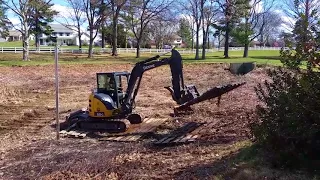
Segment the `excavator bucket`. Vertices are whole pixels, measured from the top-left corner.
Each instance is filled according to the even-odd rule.
[[[238,75],[244,75],[250,72],[255,68],[255,64],[252,62],[245,62],[243,63],[230,63],[230,66],[228,70],[233,74]]]
[[[217,86],[213,88],[210,89],[197,97],[186,102],[180,105],[174,109],[175,113],[175,114],[179,114],[180,112],[187,111],[191,110],[190,106],[204,101],[212,99],[218,97],[218,104],[219,106],[221,95],[222,95],[239,87],[245,84],[246,84],[246,82],[242,82],[240,83],[235,83],[229,84],[222,86]]]

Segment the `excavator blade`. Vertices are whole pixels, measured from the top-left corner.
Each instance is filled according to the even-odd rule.
[[[182,104],[174,109],[176,114],[182,111],[189,110],[190,110],[190,106],[204,101],[209,100],[214,98],[219,97],[219,103],[220,99],[221,95],[222,95],[245,84],[247,82],[240,82],[242,83],[238,83],[228,84],[224,86],[217,86],[208,90],[201,95],[189,101]]]

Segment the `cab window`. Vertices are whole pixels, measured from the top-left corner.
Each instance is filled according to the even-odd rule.
[[[102,75],[98,75],[98,89],[114,90],[116,86],[116,84],[114,80],[113,76],[109,76],[106,74],[100,74]]]

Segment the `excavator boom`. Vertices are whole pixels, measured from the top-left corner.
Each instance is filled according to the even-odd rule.
[[[183,93],[184,85],[182,69],[182,58],[179,52],[178,51],[173,49],[171,52],[171,57],[167,58],[159,59],[160,55],[155,56],[146,60],[136,63],[132,70],[129,80],[125,99],[124,97],[124,102],[122,107],[122,111],[128,114],[132,112],[132,108],[137,94],[139,89],[143,74],[145,72],[152,69],[165,65],[169,65],[171,70],[172,80],[172,86],[173,88],[172,93],[173,99],[177,102],[181,99],[184,94]]]

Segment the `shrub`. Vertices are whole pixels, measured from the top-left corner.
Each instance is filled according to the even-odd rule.
[[[316,72],[298,73],[295,71],[284,70],[279,68],[267,71],[271,81],[263,84],[259,84],[255,89],[259,99],[265,104],[257,107],[257,113],[259,117],[259,121],[253,123],[251,129],[258,143],[262,145],[267,150],[274,165],[291,167],[312,166],[319,165],[320,149],[320,74]]]

